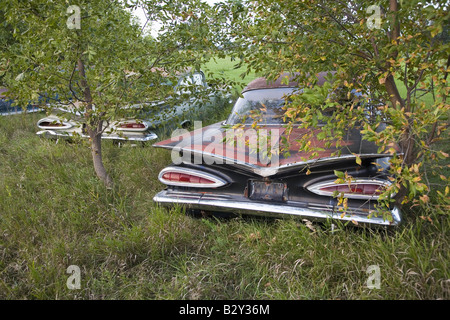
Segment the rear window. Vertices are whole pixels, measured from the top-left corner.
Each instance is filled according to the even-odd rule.
[[[250,124],[256,121],[261,124],[283,124],[283,118],[285,111],[283,108],[289,98],[294,92],[299,92],[294,88],[276,88],[270,89],[253,90],[245,92],[242,97],[237,100],[229,117],[227,120],[227,124]]]

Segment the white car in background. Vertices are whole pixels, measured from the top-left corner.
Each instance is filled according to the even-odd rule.
[[[125,119],[109,122],[105,122],[102,135],[102,139],[108,139],[120,142],[123,141],[145,142],[157,139],[158,137],[155,131],[161,127],[166,125],[179,125],[186,128],[193,120],[195,110],[204,104],[193,96],[189,97],[191,90],[208,90],[209,88],[206,82],[204,73],[200,71],[191,73],[189,72],[180,77],[176,86],[174,87],[175,91],[174,99],[179,102],[172,105],[165,101],[151,102],[133,105],[124,108],[139,110],[138,114],[129,119]],[[44,138],[61,139],[70,139],[76,136],[87,138],[89,137],[85,129],[84,117],[81,112],[75,112],[66,106],[59,106],[52,111],[52,114],[41,119],[37,122],[37,126],[41,130],[36,133]],[[213,102],[216,95],[213,93],[208,93],[209,102]]]

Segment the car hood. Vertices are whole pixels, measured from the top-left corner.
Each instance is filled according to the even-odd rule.
[[[183,154],[183,161],[192,161],[190,155],[192,155],[194,163],[223,163],[237,166],[245,170],[250,170],[263,177],[271,176],[284,171],[306,167],[328,166],[334,163],[358,158],[362,159],[369,158],[373,159],[390,156],[386,154],[381,154],[377,152],[378,147],[373,143],[362,139],[359,131],[355,129],[349,131],[340,148],[326,148],[324,141],[320,141],[315,137],[308,141],[310,148],[320,148],[320,151],[299,151],[301,145],[297,140],[306,134],[311,133],[310,129],[298,128],[292,129],[289,135],[284,125],[272,125],[259,128],[259,137],[268,136],[267,152],[256,147],[260,141],[267,141],[263,138],[258,140],[256,131],[249,126],[242,128],[242,131],[225,129],[222,122],[188,132],[184,130],[173,133],[172,138],[156,143],[154,147],[166,148]],[[273,154],[268,158],[267,153]]]

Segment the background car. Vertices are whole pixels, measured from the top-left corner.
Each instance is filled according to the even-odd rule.
[[[394,226],[401,222],[401,214],[397,207],[390,208],[391,220],[386,220],[381,216],[372,216],[380,192],[391,183],[388,178],[389,159],[386,154],[379,154],[374,143],[363,140],[359,131],[355,129],[349,130],[346,140],[339,156],[335,155],[337,148],[323,148],[315,156],[299,150],[298,138],[311,129],[295,128],[287,136],[283,116],[285,103],[288,96],[298,91],[298,83],[292,81],[288,84],[284,84],[281,76],[277,81],[268,82],[263,78],[259,78],[249,83],[236,103],[227,120],[156,143],[155,147],[171,150],[174,163],[163,169],[159,175],[159,180],[167,187],[153,197],[155,202],[166,206],[181,205],[194,212],[229,213],[275,217],[296,216],[311,220],[335,219],[345,221],[351,221],[359,225],[367,224],[371,225]],[[278,160],[264,158],[259,151],[250,147],[249,143],[238,144],[239,135],[234,134],[232,139],[227,139],[230,128],[240,128],[244,133],[254,127],[251,115],[255,112],[260,112],[259,128],[270,132],[274,130],[280,134],[272,136],[271,145],[280,148],[282,139],[290,139],[290,152],[279,152]],[[337,184],[334,170],[345,171],[354,178],[354,182]],[[336,191],[343,193],[348,202],[348,208],[344,209],[333,195]],[[323,85],[325,81],[325,73],[320,73],[316,85]],[[323,141],[311,139],[311,146],[323,146]],[[356,157],[361,158],[361,165],[356,164]]]
[[[124,109],[129,109],[132,116],[116,121],[105,123],[102,139],[108,139],[118,141],[124,141],[145,142],[154,140],[158,138],[157,131],[163,130],[178,125],[184,127],[190,125],[196,114],[199,108],[204,108],[215,101],[217,94],[209,89],[204,73],[200,72],[189,72],[180,76],[178,82],[174,87],[175,94],[163,101],[144,102],[139,104],[124,106]],[[61,138],[65,139],[69,139],[76,136],[87,138],[89,136],[85,132],[84,118],[81,111],[74,111],[70,107],[61,105],[52,111],[51,115],[40,119],[37,123],[38,128],[42,129],[36,133],[42,137],[57,139]],[[205,91],[203,95],[199,94],[194,94],[193,90],[197,91],[201,90]],[[203,96],[203,101],[198,98]]]
[[[42,110],[43,109],[39,108],[39,104],[42,102],[41,99],[36,103],[32,103],[30,102],[27,106],[23,107],[19,106],[15,104],[13,99],[9,98],[7,94],[8,90],[7,88],[0,88],[0,115],[4,116],[8,115],[19,114],[26,112],[37,112]]]

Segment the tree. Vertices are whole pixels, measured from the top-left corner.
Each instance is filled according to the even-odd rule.
[[[0,48],[5,48],[10,45],[14,43],[13,32],[13,27],[5,20],[5,16],[4,12],[0,9],[0,22],[1,26],[0,31]],[[0,68],[0,87],[3,87],[3,81],[2,81],[4,74],[4,70]]]
[[[231,54],[241,58],[248,68],[271,78],[276,78],[284,72],[299,73],[299,79],[306,88],[303,95],[298,95],[288,107],[285,115],[289,122],[288,127],[299,121],[304,127],[316,128],[318,119],[326,122],[319,137],[324,140],[339,145],[347,128],[361,127],[364,139],[377,142],[380,151],[392,155],[391,167],[396,179],[383,198],[385,202],[396,201],[399,205],[409,201],[424,203],[428,202],[429,186],[425,167],[436,171],[440,164],[436,160],[447,161],[448,155],[438,143],[448,127],[449,105],[445,102],[448,92],[447,79],[450,59],[448,37],[445,33],[449,25],[448,4],[443,1],[429,1],[417,0],[405,1],[387,0],[376,2],[360,0],[341,1],[306,0],[302,1],[232,1],[215,5],[215,9],[225,27],[229,30],[233,45],[228,47]],[[317,87],[309,87],[318,71],[336,71],[333,81],[328,93]],[[356,94],[350,96],[349,92],[359,92],[372,101],[379,101],[379,105],[372,105],[372,116],[368,117],[367,108]],[[442,193],[441,212],[448,212],[449,177],[440,176],[447,186]],[[344,105],[338,95],[328,95],[330,91],[339,91],[348,96],[349,101]],[[383,130],[377,130],[385,121],[387,127]],[[334,110],[331,116],[325,116],[325,111]],[[391,200],[389,195],[396,192],[396,198]]]
[[[152,9],[161,9],[158,13],[164,21],[173,21],[173,16],[169,10],[176,10],[175,6],[157,7],[159,1],[148,1],[144,3],[136,1],[104,0],[79,0],[76,5],[69,5],[67,1],[24,0],[10,0],[0,3],[0,11],[4,14],[7,25],[12,27],[11,34],[14,40],[8,42],[0,57],[5,83],[18,103],[34,100],[43,95],[49,98],[58,96],[62,103],[70,104],[73,110],[84,115],[87,132],[90,138],[91,153],[96,174],[109,188],[114,183],[103,164],[101,138],[105,125],[111,121],[124,116],[125,106],[147,100],[153,101],[162,99],[170,93],[171,87],[161,85],[164,79],[175,77],[176,73],[195,63],[198,57],[187,58],[186,49],[196,41],[187,42],[175,27],[158,40],[143,35],[141,27],[135,23],[126,8],[134,8],[139,5],[145,5]],[[195,34],[201,31],[190,31]]]

